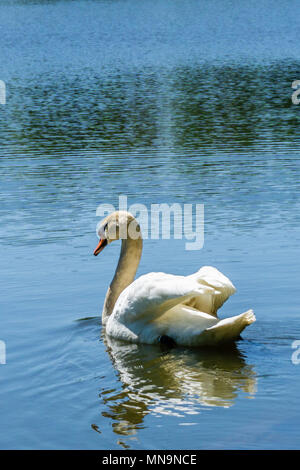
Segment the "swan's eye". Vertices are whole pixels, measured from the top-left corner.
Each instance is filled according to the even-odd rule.
[[[103,232],[106,234],[108,228],[108,224],[107,222],[103,228]]]

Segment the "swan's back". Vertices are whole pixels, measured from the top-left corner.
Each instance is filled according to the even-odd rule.
[[[197,272],[189,276],[192,279],[197,281],[201,285],[210,287],[214,289],[216,295],[206,296],[199,296],[189,300],[187,304],[201,311],[217,317],[217,311],[231,295],[233,295],[236,291],[235,287],[229,279],[217,269],[211,266],[204,266]]]
[[[228,278],[212,267],[204,267],[194,274],[187,276],[173,275],[159,272],[146,274],[138,278],[123,291],[116,302],[113,312],[107,323],[107,332],[112,336],[129,341],[149,343],[155,342],[159,336],[166,335],[173,337],[178,344],[190,344],[191,340],[207,328],[215,325],[218,321],[216,317],[216,311],[235,290]]]

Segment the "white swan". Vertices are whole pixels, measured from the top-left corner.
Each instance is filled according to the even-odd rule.
[[[134,343],[154,344],[161,340],[168,340],[184,346],[199,346],[212,345],[237,340],[245,327],[256,321],[252,310],[230,318],[219,320],[217,316],[217,311],[229,297],[235,292],[235,288],[228,278],[213,267],[204,266],[197,272],[188,276],[180,276],[157,272],[144,275],[134,280],[142,252],[142,238],[139,224],[131,214],[125,211],[116,211],[105,218],[98,226],[97,232],[100,239],[99,243],[94,252],[96,257],[108,244],[117,239],[122,239],[121,253],[114,277],[107,291],[102,314],[102,324],[106,326],[106,332],[109,336]]]

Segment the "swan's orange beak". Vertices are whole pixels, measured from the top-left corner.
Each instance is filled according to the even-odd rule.
[[[95,250],[94,251],[94,255],[96,256],[104,249],[107,244],[107,239],[100,239],[100,240]]]

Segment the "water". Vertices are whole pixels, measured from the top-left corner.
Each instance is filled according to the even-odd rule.
[[[187,2],[175,1],[48,1],[2,0],[0,8],[0,79],[7,83],[7,104],[0,106],[1,327],[0,338],[6,345],[6,365],[0,365],[0,448],[5,449],[224,449],[299,448],[299,404],[300,366],[292,363],[293,342],[300,339],[299,308],[299,108],[291,103],[291,82],[300,78],[297,2],[248,1],[244,5],[236,1]],[[214,265],[231,278],[239,291],[220,310],[221,317],[234,315],[253,307],[258,321],[246,330],[241,341],[228,351],[206,351],[178,348],[167,351],[154,346],[121,344],[106,337],[101,328],[100,315],[105,293],[118,259],[119,243],[112,244],[97,259],[91,255],[96,245],[96,207],[103,202],[117,205],[119,194],[127,195],[129,203],[198,203],[205,204],[205,242],[202,251],[185,251],[185,240],[146,240],[138,275],[154,270],[187,275],[205,264]]]

